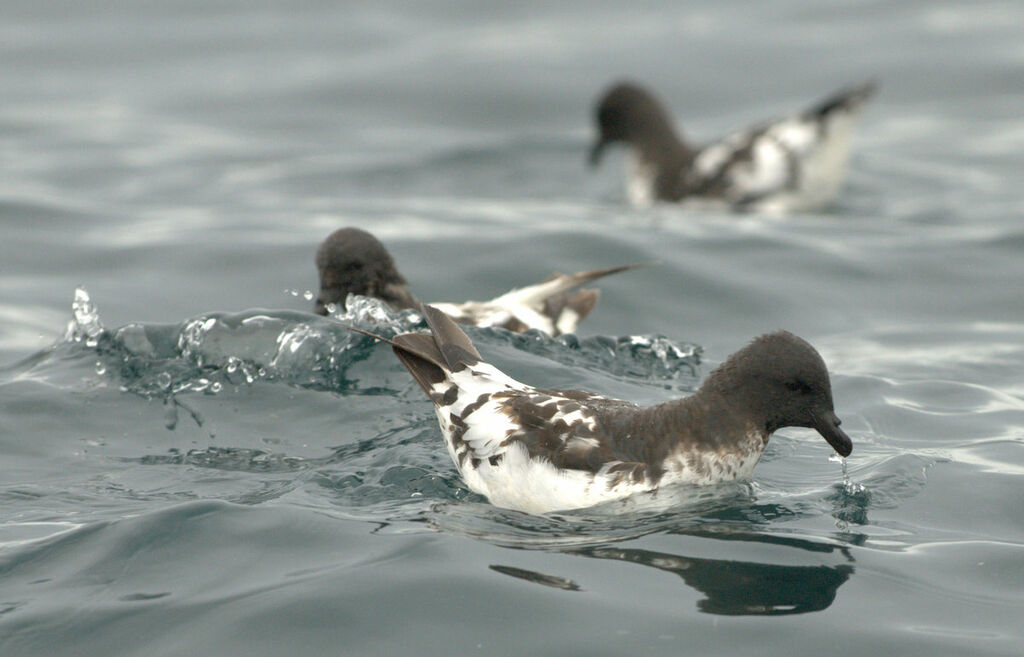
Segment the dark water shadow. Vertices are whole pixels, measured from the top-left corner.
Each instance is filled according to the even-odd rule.
[[[568,578],[550,575],[531,570],[516,567],[493,564],[488,567],[496,572],[541,585],[568,591],[580,591],[579,585],[574,581]]]
[[[728,543],[737,542],[760,544],[774,548],[772,555],[778,555],[780,546],[786,550],[783,563],[689,556],[682,552],[676,553],[607,545],[584,545],[558,551],[568,555],[619,561],[649,567],[678,576],[684,583],[705,596],[697,602],[697,609],[704,613],[729,616],[752,615],[768,616],[802,614],[825,610],[835,601],[839,589],[856,572],[850,547],[859,543],[857,536],[846,533],[836,534],[837,542],[738,529],[734,525],[704,522],[695,526],[681,527],[666,531],[663,535],[706,539],[722,542],[720,553],[727,553]],[[491,565],[492,570],[528,581],[564,590],[579,591],[586,589],[586,582],[577,582],[555,575],[527,571],[509,566]]]
[[[826,609],[834,602],[838,590],[854,573],[853,559],[846,548],[802,539],[786,539],[776,536],[739,535],[735,540],[756,541],[762,538],[771,539],[763,542],[779,545],[788,543],[791,547],[815,553],[838,553],[841,564],[787,565],[737,560],[704,558],[642,549],[613,547],[587,547],[566,552],[573,555],[597,559],[607,559],[642,565],[679,576],[685,583],[705,596],[697,604],[698,610],[705,613],[730,616],[753,615],[787,615],[817,612]],[[491,569],[500,573],[549,587],[570,591],[582,591],[581,585],[571,579],[510,566],[490,565]],[[709,534],[707,537],[726,538]]]
[[[769,543],[774,545],[787,544],[794,548],[816,553],[837,553],[842,562],[831,565],[786,565],[737,560],[702,558],[649,550],[613,547],[595,547],[572,551],[576,555],[600,559],[611,559],[646,566],[677,575],[689,586],[706,596],[696,604],[703,613],[726,615],[788,615],[821,611],[829,607],[835,599],[838,588],[854,574],[853,560],[846,548],[800,539],[787,540],[778,536],[760,536],[751,534],[733,536],[728,539]],[[725,539],[722,535],[707,534],[708,538]]]

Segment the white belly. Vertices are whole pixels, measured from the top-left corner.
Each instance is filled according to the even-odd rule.
[[[654,186],[656,174],[656,169],[654,165],[642,159],[636,148],[630,148],[627,157],[627,193],[630,201],[634,206],[645,207],[653,205],[656,199]]]

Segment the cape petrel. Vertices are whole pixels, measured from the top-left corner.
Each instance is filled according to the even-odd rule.
[[[853,128],[863,103],[875,93],[876,83],[868,82],[836,92],[806,110],[788,118],[763,123],[702,146],[680,138],[663,106],[652,93],[632,82],[621,82],[608,89],[598,102],[595,112],[598,136],[590,152],[590,165],[597,166],[607,145],[622,141],[629,149],[628,194],[634,205],[647,205],[655,201],[696,200],[741,209],[780,212],[816,209],[830,202],[836,195],[845,176]]]
[[[640,267],[644,264],[632,264],[569,274],[554,274],[543,282],[509,291],[489,301],[468,301],[460,303],[436,303],[432,304],[459,322],[470,325],[499,327],[516,332],[537,329],[553,336],[575,332],[581,320],[589,314],[601,297],[598,289],[575,289],[598,278]],[[390,253],[373,235],[357,228],[349,227],[335,231],[322,242],[317,251],[316,260],[320,281],[320,290],[315,302],[315,312],[327,316],[329,304],[343,309],[348,293],[381,299],[395,310],[418,308],[420,303],[409,290],[406,279],[400,274]]]
[[[448,451],[468,487],[499,507],[537,513],[586,507],[675,483],[709,484],[749,476],[775,430],[792,426],[814,428],[842,457],[851,454],[852,444],[834,411],[829,376],[824,360],[810,344],[789,332],[779,331],[758,337],[711,372],[694,395],[649,407],[577,390],[549,390],[518,382],[484,361],[468,337],[446,314],[430,306],[422,306],[431,333],[404,333],[390,340],[359,329],[352,329],[390,343],[397,357],[432,401]]]

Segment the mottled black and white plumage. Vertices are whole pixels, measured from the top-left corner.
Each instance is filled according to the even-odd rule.
[[[575,332],[580,321],[588,315],[600,298],[600,291],[595,289],[576,290],[580,286],[603,277],[635,268],[642,265],[627,265],[570,274],[554,274],[542,283],[512,290],[492,300],[432,304],[459,322],[476,326],[500,327],[516,332],[538,329],[553,336]],[[330,304],[343,310],[348,293],[381,299],[397,310],[419,307],[420,303],[409,290],[406,280],[398,271],[392,257],[380,241],[366,231],[350,227],[337,230],[325,239],[318,248],[316,259],[320,280],[320,291],[315,302],[315,312],[327,316]]]
[[[708,484],[750,475],[773,431],[786,426],[814,427],[837,452],[846,457],[853,447],[834,412],[828,371],[818,352],[805,341],[785,331],[763,335],[727,359],[692,396],[645,409],[628,402],[580,391],[548,390],[517,382],[483,360],[468,337],[446,314],[427,305],[422,309],[432,333],[400,334],[390,341],[396,355],[432,400],[449,453],[470,489],[487,497],[496,506],[536,513],[585,507],[676,483]]]
[[[612,86],[598,102],[595,116],[599,134],[590,154],[591,165],[598,165],[605,145],[623,141],[629,148],[628,193],[633,204],[644,205],[657,201],[693,200],[726,205],[736,209],[782,212],[816,209],[832,201],[845,178],[853,127],[863,103],[873,95],[877,86],[871,82],[839,91],[799,114],[780,120],[764,123],[702,146],[691,145],[676,133],[669,115],[654,95],[636,84],[625,82]]]

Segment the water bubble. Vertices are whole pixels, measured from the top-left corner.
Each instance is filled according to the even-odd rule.
[[[200,317],[188,322],[182,329],[178,337],[178,346],[185,358],[193,358],[197,365],[203,366],[203,357],[199,351],[203,344],[205,337],[217,324],[217,318]]]
[[[74,292],[74,298],[72,304],[72,319],[69,323],[66,333],[66,338],[78,342],[86,342],[87,346],[95,347],[98,343],[98,339],[106,331],[100,321],[97,307],[92,303],[88,293],[83,287],[77,287]]]
[[[169,398],[165,403],[165,408],[164,417],[165,427],[169,430],[173,430],[176,428],[178,421],[178,417],[177,406],[171,398]]]
[[[296,298],[301,297],[308,301],[312,301],[315,295],[311,290],[284,289],[284,293]]]
[[[172,380],[171,374],[165,371],[158,374],[156,378],[157,385],[162,389],[166,389],[170,387]]]
[[[344,320],[348,323],[357,325],[369,323],[378,326],[397,326],[407,323],[402,319],[412,311],[396,311],[384,302],[378,299],[349,294],[343,305],[328,304],[328,310],[330,314],[339,313],[339,318]]]
[[[209,391],[212,393],[219,393],[223,389],[223,385],[219,382],[213,382],[210,386]]]
[[[829,458],[829,462],[840,463],[841,465],[843,480],[843,490],[848,494],[852,495],[864,492],[866,489],[863,484],[852,482],[850,478],[848,470],[847,459],[834,452]]]
[[[98,375],[104,375],[106,372],[106,367],[104,363],[100,361],[96,361],[95,370]]]
[[[311,338],[315,340],[321,337],[319,333],[315,331],[307,324],[299,324],[289,330],[284,331],[277,337],[278,353],[274,359],[275,363],[281,355],[289,353],[294,354],[302,347],[305,342]]]

